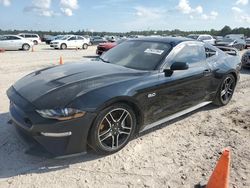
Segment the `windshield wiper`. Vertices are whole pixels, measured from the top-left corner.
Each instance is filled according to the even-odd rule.
[[[109,61],[105,60],[101,57],[99,57],[100,60],[106,63],[111,63]]]

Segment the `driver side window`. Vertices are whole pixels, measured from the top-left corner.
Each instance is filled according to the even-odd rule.
[[[76,40],[76,37],[72,37],[68,39],[69,41]]]
[[[205,60],[205,51],[203,47],[202,46],[194,45],[185,45],[174,58],[174,62],[185,62],[191,65],[192,64],[200,62]]]

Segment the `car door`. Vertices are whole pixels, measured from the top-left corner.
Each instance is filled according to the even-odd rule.
[[[2,48],[6,50],[8,50],[8,47],[7,44],[8,46],[7,41],[7,37],[5,36],[0,36],[0,48]]]
[[[166,62],[162,70],[159,73],[158,78],[158,82],[157,87],[152,88],[149,92],[147,104],[148,108],[145,115],[145,124],[150,124],[171,115],[196,105],[206,100],[207,94],[208,94],[207,90],[210,85],[210,79],[211,73],[210,69],[206,63],[205,50],[203,43],[193,43],[189,41],[188,43],[184,43],[177,46],[169,56],[166,60]],[[164,72],[163,69],[170,69],[170,66],[176,62],[184,62],[189,64],[189,68],[186,70],[180,70],[174,71],[171,75],[167,76]]]
[[[70,48],[76,48],[77,47],[77,43],[76,36],[74,36],[70,37],[67,41],[67,47]]]
[[[19,37],[13,36],[9,36],[9,38],[11,45],[12,50],[17,50],[22,48],[23,42]]]

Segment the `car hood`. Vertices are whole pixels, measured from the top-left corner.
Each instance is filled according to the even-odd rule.
[[[51,43],[54,43],[57,42],[59,43],[65,41],[67,40],[52,40]]]
[[[226,41],[220,41],[215,44],[220,45],[228,45],[232,43],[233,41],[232,42]]]
[[[86,62],[71,63],[48,68],[37,71],[30,74],[17,81],[13,86],[18,93],[23,97],[34,105],[39,109],[61,107],[66,105],[71,102],[75,98],[84,94],[94,89],[110,85],[116,83],[133,79],[148,73],[147,71],[141,71],[127,68],[120,66],[107,63],[104,63],[100,61],[90,61]]]

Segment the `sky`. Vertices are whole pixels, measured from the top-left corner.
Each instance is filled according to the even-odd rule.
[[[97,31],[124,32],[139,30],[169,30],[178,29],[186,31],[220,29],[224,26],[228,25],[233,28],[238,27],[250,27],[250,0],[0,0],[0,29],[4,30],[11,29],[19,29],[51,31],[76,31],[80,30]]]

